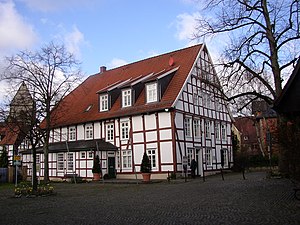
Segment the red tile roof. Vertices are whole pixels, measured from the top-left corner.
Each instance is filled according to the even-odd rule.
[[[113,69],[98,73],[89,77],[63,100],[56,109],[52,111],[52,126],[56,127],[88,122],[117,117],[160,110],[171,107],[180,92],[189,73],[203,45],[196,45],[194,46],[164,54],[136,62]],[[106,91],[114,86],[118,86],[122,87],[139,80],[144,76],[151,74],[146,80],[153,79],[173,69],[175,69],[175,73],[167,88],[159,102],[145,104],[145,91],[143,90],[132,107],[121,108],[121,97],[120,95],[108,112],[99,112],[99,101],[98,92]],[[93,106],[89,111],[85,110],[91,105]],[[171,56],[174,62],[169,63]]]
[[[0,135],[5,137],[0,141],[0,145],[11,145],[16,144],[17,141],[20,133],[20,129],[16,126],[9,125],[5,124],[1,124],[0,127]]]

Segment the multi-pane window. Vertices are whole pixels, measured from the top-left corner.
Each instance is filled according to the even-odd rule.
[[[69,130],[69,141],[75,141],[76,139],[76,128],[74,127],[70,127]]]
[[[36,154],[36,163],[40,163],[40,155],[38,154]]]
[[[105,95],[100,95],[100,111],[107,111],[108,109],[108,94],[103,94]]]
[[[146,89],[147,103],[155,102],[158,101],[158,96],[157,83],[150,83],[152,84],[148,84],[146,85]]]
[[[226,141],[226,125],[225,124],[221,124],[221,136],[222,140]]]
[[[126,151],[122,151],[122,162],[123,168],[131,168],[132,166],[132,154],[131,150],[124,150]]]
[[[122,107],[128,107],[132,105],[131,89],[126,89],[128,90],[123,90],[122,93]]]
[[[114,139],[114,124],[107,124],[106,127],[106,140],[109,141],[113,141]]]
[[[125,122],[121,122],[121,136],[123,140],[125,140],[129,138],[129,122],[127,121],[123,121]]]
[[[215,124],[215,136],[216,140],[220,140],[220,125],[217,121]]]
[[[67,153],[67,170],[72,171],[73,171],[74,161],[73,163],[74,157],[73,153]]]
[[[93,152],[89,152],[88,156],[89,158],[93,158]]]
[[[208,166],[212,166],[212,149],[208,148],[206,148],[205,153],[205,158],[207,167]]]
[[[156,168],[156,149],[148,149],[147,152],[147,154],[149,158],[151,164],[151,168]]]
[[[81,158],[84,159],[86,158],[86,153],[85,152],[81,152]]]
[[[194,136],[198,138],[202,137],[201,136],[201,124],[200,119],[194,119],[193,123],[194,125]]]
[[[91,125],[86,125],[85,129],[86,139],[92,139],[93,137],[93,126]]]
[[[60,170],[58,171],[64,170],[64,153],[57,153],[57,170]]]
[[[211,138],[211,121],[206,120],[205,123],[205,137],[207,138]]]
[[[192,124],[191,126],[192,119],[190,118],[185,118],[184,120],[184,124],[185,134],[187,137],[191,137],[192,135]]]

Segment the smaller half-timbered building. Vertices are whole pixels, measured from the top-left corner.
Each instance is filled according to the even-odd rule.
[[[117,178],[134,178],[140,175],[140,166],[143,154],[147,153],[151,161],[153,178],[166,178],[168,173],[182,174],[183,168],[183,158],[189,165],[194,158],[197,163],[196,175],[201,175],[208,171],[215,171],[232,167],[233,162],[231,136],[231,117],[223,97],[221,87],[214,67],[206,46],[200,44],[139,61],[110,70],[100,66],[100,72],[89,77],[63,100],[54,110],[52,114],[52,129],[50,141],[49,158],[50,177],[54,178],[61,177],[70,172],[75,173],[86,179],[92,178],[92,167],[94,155],[99,155],[103,174],[113,177],[117,174]],[[23,154],[23,162],[31,168],[32,156],[28,154]],[[37,158],[43,172],[43,155],[41,152]]]

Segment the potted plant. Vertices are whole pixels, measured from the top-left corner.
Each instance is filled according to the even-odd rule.
[[[101,171],[100,160],[98,155],[96,155],[95,159],[94,157],[94,162],[92,170],[93,176],[93,180],[98,181],[100,180]]]
[[[143,178],[143,181],[146,182],[150,182],[151,172],[151,163],[149,158],[146,152],[145,152],[143,156],[141,164],[141,168],[140,170],[142,174]]]

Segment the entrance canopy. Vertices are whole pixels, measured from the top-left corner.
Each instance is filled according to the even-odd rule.
[[[85,151],[95,151],[93,150],[100,151],[117,151],[117,147],[110,143],[105,141],[102,139],[95,139],[91,140],[84,140],[74,141],[64,142],[50,143],[49,146],[49,153],[64,152],[68,152],[68,151],[72,152]],[[38,154],[39,153],[43,152],[43,147],[39,147],[37,150]],[[21,152],[24,153],[26,152]]]

